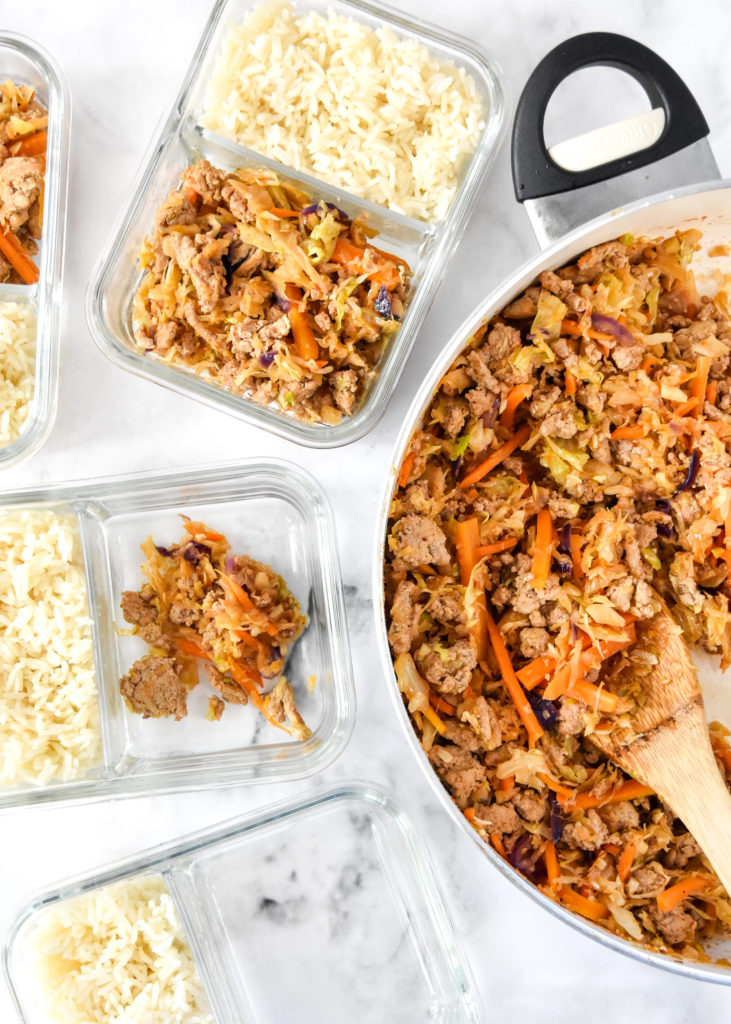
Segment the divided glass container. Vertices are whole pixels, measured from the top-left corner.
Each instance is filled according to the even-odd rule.
[[[308,777],[332,763],[347,742],[354,721],[355,701],[341,582],[331,513],[324,492],[310,476],[281,460],[250,461],[199,471],[137,475],[0,494],[0,525],[4,512],[48,509],[75,517],[78,526],[88,593],[98,695],[102,756],[100,764],[81,778],[38,784],[0,784],[0,809],[66,800],[96,799]],[[158,545],[177,543],[183,533],[181,513],[225,534],[233,554],[246,554],[268,565],[283,577],[310,621],[303,634],[290,649],[283,672],[292,687],[298,708],[313,734],[301,741],[268,724],[254,707],[227,704],[220,722],[204,718],[211,688],[201,682],[188,696],[188,716],[180,720],[144,718],[129,711],[119,691],[119,679],[149,649],[122,618],[120,603],[122,590],[138,590],[144,581],[140,545],[150,534]]]
[[[324,1024],[386,1020],[393,1024],[421,1024],[428,1019],[446,1024],[478,1024],[483,1018],[468,966],[461,952],[425,851],[408,818],[381,789],[354,783],[240,818],[67,883],[32,900],[17,917],[4,948],[4,969],[22,1024],[45,1024],[46,1018],[34,971],[34,940],[46,914],[67,899],[122,880],[150,876],[163,879],[171,895],[191,949],[215,1024],[270,1023],[294,1020]]]
[[[177,97],[135,185],[131,199],[93,275],[87,298],[87,316],[92,334],[102,351],[121,367],[296,442],[316,448],[330,448],[355,441],[372,428],[383,413],[464,228],[470,209],[500,143],[504,118],[504,94],[500,71],[481,49],[468,40],[385,7],[356,0],[295,0],[296,13],[333,11],[375,29],[387,26],[399,36],[423,44],[437,57],[461,67],[473,78],[484,106],[484,123],[477,145],[461,170],[457,191],[443,220],[434,222],[415,220],[282,164],[203,127],[205,98],[212,72],[228,30],[238,24],[258,0],[220,0],[214,6]],[[304,190],[315,201],[323,199],[343,209],[350,217],[365,216],[370,227],[378,231],[377,246],[409,262],[413,276],[401,327],[382,355],[373,378],[355,413],[335,425],[304,423],[285,413],[228,392],[192,372],[145,356],[133,341],[132,300],[141,277],[136,259],[144,238],[151,232],[156,208],[177,184],[186,165],[203,158],[227,170],[243,167],[266,167]]]
[[[0,79],[34,87],[40,101],[48,111],[47,143],[42,228],[38,252],[33,258],[39,270],[39,281],[34,285],[0,283],[0,301],[29,304],[37,321],[35,355],[34,390],[29,413],[17,439],[0,448],[0,470],[29,456],[41,446],[50,432],[56,411],[59,365],[59,338],[68,179],[70,115],[70,97],[65,79],[57,64],[44,50],[25,37],[0,31]]]

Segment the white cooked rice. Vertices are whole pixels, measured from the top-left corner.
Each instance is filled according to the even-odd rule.
[[[486,114],[474,80],[461,68],[433,56],[426,47],[410,39],[401,39],[385,26],[374,31],[363,24],[330,11],[326,17],[313,12],[299,18],[291,4],[275,0],[256,7],[227,36],[213,72],[206,99],[205,126],[281,162],[412,217],[435,221],[444,217],[455,194],[463,163],[475,150]]]
[[[109,885],[59,903],[44,914],[33,941],[37,973],[49,1021],[60,1024],[213,1024],[193,958],[165,881],[160,876],[142,876]]]
[[[47,510],[0,512],[0,784],[30,783],[42,786],[53,780],[70,780],[86,774],[100,760],[101,750],[98,702],[87,591],[76,517]]]
[[[30,304],[3,300],[0,304],[0,446],[4,446],[15,440],[19,436],[28,416],[34,393],[36,319]]]

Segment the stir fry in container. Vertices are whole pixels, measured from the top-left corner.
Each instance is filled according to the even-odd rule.
[[[38,269],[32,259],[38,248],[37,241],[41,236],[48,113],[36,98],[34,89],[29,86],[17,85],[7,79],[0,87],[0,282],[34,284],[40,279]]]
[[[150,653],[134,663],[120,682],[120,690],[130,710],[145,717],[172,717],[177,721],[187,715],[187,695],[198,683],[198,660],[204,661],[214,695],[210,698],[207,718],[220,719],[226,703],[245,705],[250,701],[270,723],[303,740],[311,734],[296,707],[292,690],[282,673],[288,649],[302,633],[308,620],[282,578],[268,567],[246,555],[234,556],[224,535],[184,516],[185,533],[181,543],[170,548],[157,546],[150,537],[141,545],[147,561],[141,566],[148,581],[139,591],[124,591],[121,603],[123,615],[150,647]],[[265,682],[276,680],[272,690],[264,696]]]
[[[627,236],[591,249],[569,266],[545,274],[473,336],[446,373],[402,461],[392,502],[386,554],[389,637],[400,688],[430,763],[475,830],[523,875],[568,909],[647,946],[697,959],[706,941],[729,932],[731,903],[690,833],[656,795],[605,759],[591,742],[592,733],[630,712],[643,695],[643,678],[654,656],[634,646],[637,625],[655,614],[661,595],[690,643],[718,656],[723,670],[731,663],[731,454],[731,324],[728,294],[699,297],[691,265],[699,234],[689,230],[661,240]],[[731,783],[731,750],[725,728],[714,722],[709,729],[720,772]]]
[[[134,300],[135,341],[141,350],[165,362],[189,368],[214,383],[263,405],[270,405],[306,421],[335,424],[354,412],[364,395],[382,353],[399,328],[410,275],[406,262],[373,246],[366,222],[350,219],[332,203],[311,201],[303,192],[266,170],[241,168],[229,174],[203,161],[186,169],[181,186],[170,194],[156,214],[154,234],[146,240],[140,257],[144,275]]]

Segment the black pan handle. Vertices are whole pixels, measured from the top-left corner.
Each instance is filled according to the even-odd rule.
[[[692,94],[673,68],[649,48],[630,38],[615,33],[591,32],[570,38],[551,50],[537,66],[525,85],[517,106],[512,135],[512,171],[516,198],[521,202],[563,192],[602,181],[647,165],[677,152],[708,135],[709,127],[701,110]],[[635,153],[582,171],[572,172],[557,165],[552,159],[545,144],[543,127],[547,105],[557,86],[571,74],[588,66],[609,66],[627,72],[644,88],[654,108],[661,106],[665,114],[665,125],[661,137],[652,145]]]

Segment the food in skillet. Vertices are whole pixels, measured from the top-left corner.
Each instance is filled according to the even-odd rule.
[[[308,422],[336,424],[356,410],[385,346],[398,330],[409,280],[407,264],[369,244],[372,233],[360,220],[351,221],[341,210],[324,202],[311,203],[305,195],[267,170],[242,168],[229,173],[203,161],[186,169],[180,189],[173,191],[156,213],[154,234],[144,243],[141,255],[144,276],[133,301],[134,335],[140,349],[166,362],[192,369],[212,382],[263,405],[276,407]]]
[[[7,79],[0,87],[0,282],[33,284],[38,281],[38,270],[31,257],[38,249],[37,244],[41,231],[48,115],[46,110],[35,97],[35,91],[31,86],[16,85]]]
[[[699,299],[690,265],[699,235],[691,230],[663,240],[624,238],[596,247],[569,266],[546,274],[475,334],[444,376],[400,466],[385,551],[389,637],[399,684],[427,757],[454,800],[478,833],[527,878],[569,909],[621,935],[659,949],[699,958],[705,941],[730,929],[731,903],[688,831],[649,789],[627,777],[592,746],[591,733],[632,709],[653,655],[633,649],[636,623],[653,615],[662,594],[689,643],[719,655],[723,669],[731,663],[731,456],[731,326],[728,295]],[[714,722],[710,730],[720,772],[731,782],[731,753],[725,728]]]
[[[197,661],[202,659],[215,694],[209,701],[208,719],[220,719],[225,703],[246,704],[250,701],[269,722],[302,740],[311,735],[296,707],[292,690],[282,672],[287,651],[303,632],[308,620],[282,578],[269,567],[245,555],[232,555],[226,536],[183,516],[185,532],[180,544],[167,548],[155,545],[150,536],[141,546],[146,559],[141,568],[148,581],[139,591],[124,591],[121,603],[123,615],[150,648],[150,653],[136,662],[120,681],[120,690],[130,710],[145,717],[173,717],[176,721],[187,715],[187,695],[198,683]],[[277,680],[270,692],[264,693],[266,683]]]

